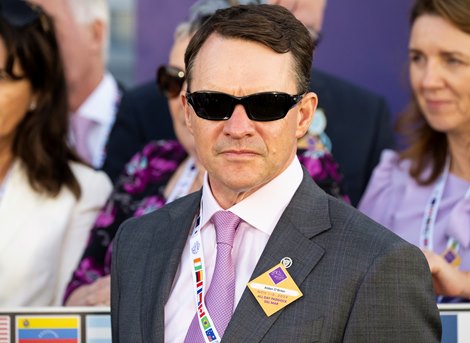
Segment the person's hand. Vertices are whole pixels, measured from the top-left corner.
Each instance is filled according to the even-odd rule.
[[[68,298],[65,304],[67,306],[110,306],[110,275],[97,279],[94,283],[87,285],[82,286],[76,289]]]
[[[465,290],[470,289],[470,278],[468,273],[461,271],[456,267],[450,264],[441,256],[429,250],[424,250],[423,252],[428,262],[432,274],[434,289],[436,294],[445,296],[470,298],[470,294]]]

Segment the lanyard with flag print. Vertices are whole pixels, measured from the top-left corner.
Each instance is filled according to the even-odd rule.
[[[200,212],[194,221],[192,233],[190,239],[190,256],[191,264],[193,267],[193,287],[197,309],[196,313],[200,329],[206,343],[220,343],[221,338],[217,331],[213,321],[205,305],[206,282],[205,267],[204,262],[202,242],[200,230],[202,229],[201,221],[202,215],[202,204],[201,202]]]
[[[444,170],[432,192],[428,202],[426,206],[422,221],[420,239],[420,246],[429,250],[433,250],[433,237],[437,214],[447,180],[449,175],[450,164],[450,160],[448,157]],[[459,242],[454,237],[449,237],[446,250],[443,254],[443,256],[448,263],[453,264],[458,264],[458,253],[460,246]],[[465,194],[465,198],[470,198],[470,187]]]

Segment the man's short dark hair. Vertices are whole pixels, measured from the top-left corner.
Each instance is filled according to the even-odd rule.
[[[192,71],[195,59],[201,48],[210,35],[215,33],[226,38],[240,39],[259,43],[268,47],[280,54],[290,52],[292,53],[294,62],[294,72],[297,78],[298,87],[298,93],[308,92],[309,87],[311,66],[314,47],[314,43],[306,27],[285,8],[277,5],[240,5],[216,11],[201,27],[192,38],[185,53],[185,60],[188,88],[191,89]]]

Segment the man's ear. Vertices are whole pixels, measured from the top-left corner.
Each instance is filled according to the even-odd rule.
[[[103,21],[99,20],[95,20],[90,26],[91,34],[93,39],[92,39],[95,49],[99,49],[100,53],[102,51],[104,46],[106,46],[106,41],[108,36],[107,31],[108,30],[107,26]]]
[[[297,139],[299,139],[305,135],[310,125],[318,103],[318,99],[316,94],[312,92],[309,92],[304,95],[302,99],[297,106],[299,107],[298,113],[298,117],[296,135]]]
[[[185,122],[187,127],[191,134],[193,134],[193,132],[191,120],[191,111],[192,109],[190,104],[188,103],[185,92],[181,92],[181,99],[184,110],[185,116]]]

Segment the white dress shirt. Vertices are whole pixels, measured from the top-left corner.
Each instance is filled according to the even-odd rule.
[[[117,110],[120,101],[121,95],[116,81],[110,73],[106,73],[101,81],[96,88],[79,108],[74,115],[78,115],[94,121],[96,123],[90,131],[88,135],[88,148],[91,153],[92,159],[92,166],[98,170],[104,162],[105,156],[105,148],[111,128],[114,123]],[[72,145],[75,145],[76,140],[71,129],[69,134]]]
[[[292,162],[285,171],[251,195],[227,210],[232,212],[242,219],[235,236],[232,255],[235,266],[236,278],[235,299],[234,310],[237,305],[259,259],[277,223],[301,182],[303,177],[302,168],[296,156]],[[191,322],[196,312],[196,307],[192,274],[192,265],[190,258],[189,237],[188,237],[175,278],[171,294],[165,308],[165,342],[170,343],[183,342]],[[222,209],[212,194],[206,173],[202,193],[201,239],[208,287],[211,281],[215,266],[216,252],[216,238],[214,225],[210,221],[213,214]]]

